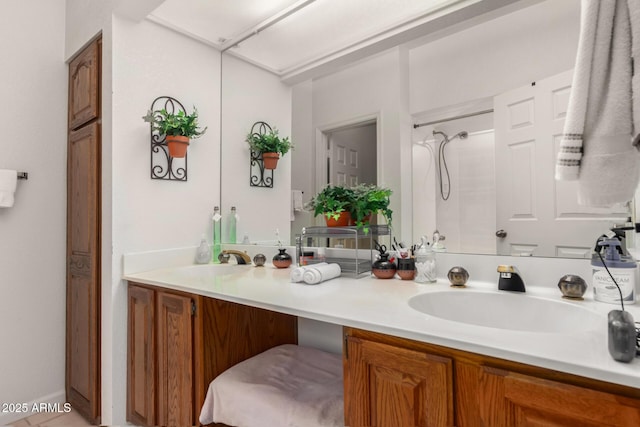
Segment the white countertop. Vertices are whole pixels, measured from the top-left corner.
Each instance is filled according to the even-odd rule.
[[[566,302],[579,305],[602,316],[602,329],[580,332],[572,334],[516,331],[471,325],[445,320],[424,314],[408,306],[408,301],[413,295],[452,289],[442,280],[435,284],[422,284],[396,279],[382,280],[371,277],[356,279],[342,277],[313,286],[289,282],[290,269],[277,269],[269,264],[263,267],[211,264],[207,265],[159,269],[125,275],[123,279],[267,309],[311,319],[383,333],[533,365],[614,383],[640,388],[640,358],[635,358],[630,364],[617,362],[608,354],[607,331],[607,313],[618,306],[593,301],[589,295],[585,295],[585,301]],[[526,297],[533,296],[563,301],[557,289],[527,286]],[[496,283],[470,281],[468,287],[457,292],[472,292],[480,290],[499,293]],[[627,308],[636,321],[640,321],[640,307],[636,304]]]

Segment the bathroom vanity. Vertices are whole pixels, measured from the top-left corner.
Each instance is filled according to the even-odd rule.
[[[160,425],[198,425],[197,420],[209,383],[220,373],[239,362],[277,345],[288,343],[297,343],[297,319],[293,316],[189,293],[129,281],[128,290],[128,339],[127,420],[137,425],[151,426]]]
[[[346,425],[507,426],[545,421],[546,425],[640,425],[640,360],[627,364],[612,361],[606,348],[606,312],[612,308],[587,300],[580,303],[558,301],[570,308],[577,304],[603,319],[602,331],[585,324],[585,331],[570,333],[563,329],[542,331],[501,329],[462,323],[425,314],[408,303],[425,293],[475,292],[501,297],[495,285],[471,282],[468,290],[452,291],[445,282],[429,285],[397,280],[339,278],[314,286],[289,282],[289,269],[228,265],[204,265],[153,270],[124,276],[129,288],[129,354],[128,421],[145,425],[195,422],[209,381],[226,368],[271,346],[297,340],[296,317],[303,317],[343,326],[343,349]],[[529,286],[523,298],[545,301],[559,298],[559,294]],[[552,314],[538,313],[541,318]]]

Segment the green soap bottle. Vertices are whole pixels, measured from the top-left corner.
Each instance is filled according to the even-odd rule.
[[[229,235],[228,234],[229,241],[228,243],[234,244],[237,243],[237,238],[236,234],[237,230],[237,225],[238,217],[236,207],[232,205],[229,219],[228,229]]]
[[[214,206],[214,212],[212,217],[213,225],[213,242],[212,261],[215,263],[219,263],[218,257],[221,252],[221,221],[222,217],[220,213],[220,209],[218,206]]]

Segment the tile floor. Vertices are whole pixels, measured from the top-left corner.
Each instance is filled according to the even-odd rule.
[[[31,427],[35,426],[44,427],[82,427],[91,425],[80,415],[76,412],[72,410],[70,413],[64,413],[46,412],[35,414],[15,422],[7,427]]]

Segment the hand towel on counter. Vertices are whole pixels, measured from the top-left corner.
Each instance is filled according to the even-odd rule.
[[[303,281],[303,276],[305,269],[312,267],[315,267],[328,264],[325,262],[315,264],[311,265],[300,266],[295,268],[291,270],[290,277],[292,282],[298,283]]]
[[[290,217],[291,221],[295,221],[295,212],[301,212],[304,210],[303,203],[303,192],[300,190],[291,190],[291,210]]]
[[[624,203],[632,199],[640,177],[640,154],[634,146],[640,129],[640,110],[635,106],[640,106],[640,91],[636,90],[640,84],[632,75],[632,54],[640,52],[639,28],[640,24],[637,18],[640,14],[637,0],[613,0],[609,1],[583,0],[581,10],[581,24],[579,44],[568,109],[556,165],[556,180],[578,180],[578,201],[581,205],[594,206],[608,206],[618,203]]]
[[[303,281],[306,283],[311,285],[320,283],[340,276],[341,272],[341,269],[339,265],[335,263],[330,264],[313,266],[309,266],[305,270],[303,274]]]
[[[16,170],[8,170],[0,169],[0,207],[12,207],[14,203],[14,194],[16,189],[17,183],[17,176],[18,174]]]

